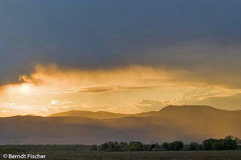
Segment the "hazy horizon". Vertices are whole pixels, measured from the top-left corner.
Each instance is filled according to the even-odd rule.
[[[29,114],[22,114],[24,115],[19,114],[8,116],[1,116],[0,118],[4,118],[18,116],[33,116],[50,117],[54,117],[55,115],[59,116],[64,113],[76,113],[80,112],[94,113],[98,114],[99,113],[122,114],[128,116],[134,116],[140,114],[152,112],[157,112],[161,111],[166,108],[174,106],[177,107],[185,107],[185,106],[193,108],[204,107],[206,107],[211,108],[223,111],[241,111],[241,110],[230,110],[220,109],[213,106],[205,105],[168,105],[156,110],[154,110],[141,112],[133,113],[116,112],[114,112],[103,110],[99,110],[95,111],[80,109],[70,110],[59,112],[55,112],[48,115],[43,115]],[[80,115],[79,117],[81,117]],[[124,115],[123,117],[125,117]]]
[[[60,113],[46,117],[34,116],[17,116],[5,118],[0,118],[0,144],[100,144],[105,142],[114,141],[122,142],[125,141],[140,141],[144,143],[157,143],[170,142],[180,140],[186,143],[197,142],[201,143],[204,139],[213,138],[223,138],[229,135],[236,137],[241,137],[241,128],[240,124],[241,120],[241,111],[229,111],[221,110],[206,106],[169,106],[157,112],[148,112],[132,115],[127,115],[104,112],[80,112]]]

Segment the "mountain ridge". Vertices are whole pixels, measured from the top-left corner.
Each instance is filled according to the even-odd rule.
[[[169,105],[163,108],[158,111],[152,111],[144,112],[133,114],[118,113],[105,111],[95,111],[77,110],[72,110],[64,112],[55,113],[48,116],[46,117],[69,117],[73,116],[82,117],[95,118],[100,119],[117,118],[130,117],[132,116],[137,117],[154,116],[158,116],[160,113],[161,112],[171,111],[176,112],[185,109],[191,111],[197,111],[197,110],[201,111],[205,110],[216,111],[225,111],[229,112],[229,110],[225,110],[216,108],[211,106],[205,105],[178,105],[180,106],[174,105]],[[235,111],[240,112],[241,112],[241,110],[232,110],[231,112]]]
[[[177,107],[169,106],[159,111],[142,113],[136,116],[130,116],[118,118],[100,119],[74,116],[52,117],[26,116],[4,117],[0,118],[0,144],[98,144],[110,141],[140,141],[144,143],[161,143],[166,141],[169,142],[177,140],[181,140],[187,143],[194,141],[199,142],[204,139],[212,137],[215,138],[222,138],[228,135],[231,135],[237,137],[241,137],[241,111],[228,111],[216,109],[212,107],[202,107],[198,106],[194,107],[186,106]]]

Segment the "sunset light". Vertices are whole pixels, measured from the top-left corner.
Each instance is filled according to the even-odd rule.
[[[0,159],[18,159],[75,160],[79,159],[94,160],[100,159],[117,160],[121,159],[126,160],[182,159],[183,157],[194,160],[201,159],[241,159],[241,84],[241,1],[233,0],[98,0],[0,0]]]

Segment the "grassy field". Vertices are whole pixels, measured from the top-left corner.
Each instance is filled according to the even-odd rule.
[[[241,151],[174,151],[165,151],[163,152],[100,152],[90,153],[62,152],[63,153],[57,152],[47,153],[47,158],[45,159],[52,160],[241,160]],[[2,154],[1,156],[0,160],[2,158]]]

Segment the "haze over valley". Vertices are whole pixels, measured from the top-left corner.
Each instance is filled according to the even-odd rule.
[[[159,111],[148,112],[137,114],[118,114],[107,112],[97,112],[73,111],[62,113],[52,115],[48,117],[32,116],[17,116],[5,118],[0,118],[0,140],[1,144],[98,144],[110,141],[140,141],[147,144],[152,143],[170,142],[177,140],[181,140],[187,143],[194,141],[200,142],[206,138],[222,138],[228,135],[232,135],[237,137],[241,137],[241,111],[229,111],[221,110],[208,106],[168,106]]]

